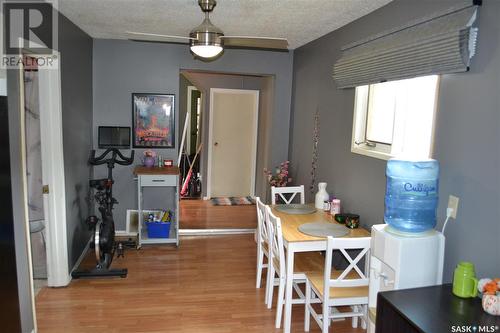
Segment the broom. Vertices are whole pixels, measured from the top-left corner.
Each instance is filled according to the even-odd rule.
[[[183,184],[181,191],[181,196],[185,196],[187,193],[189,181],[192,175],[192,171],[196,161],[197,157],[198,156],[200,152],[202,147],[202,143],[200,143],[197,150],[189,169],[186,177]]]

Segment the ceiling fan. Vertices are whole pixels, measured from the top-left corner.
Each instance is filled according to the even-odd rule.
[[[217,4],[216,0],[198,0],[198,5],[205,14],[205,18],[201,24],[189,32],[189,37],[166,35],[150,33],[127,31],[126,33],[133,36],[130,40],[143,42],[184,43],[190,45],[190,50],[197,56],[201,58],[211,60],[216,58],[223,51],[224,47],[233,48],[243,48],[264,49],[274,51],[288,51],[288,41],[283,38],[257,37],[237,36],[225,36],[223,32],[210,21],[209,15]],[[154,38],[154,40],[140,39],[139,36]],[[175,42],[165,40],[165,39],[178,40]]]

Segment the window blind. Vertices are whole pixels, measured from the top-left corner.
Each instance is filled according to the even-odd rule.
[[[473,5],[464,8],[454,9],[416,21],[402,27],[373,36],[364,40],[353,43],[342,48],[342,55],[334,65],[333,76],[339,88],[346,88],[382,82],[435,74],[466,72],[469,68],[470,60],[475,54],[478,29],[473,26],[477,16],[477,6]]]

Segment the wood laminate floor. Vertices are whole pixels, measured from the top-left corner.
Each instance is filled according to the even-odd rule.
[[[221,332],[280,332],[274,325],[275,308],[268,310],[264,304],[264,288],[255,289],[255,243],[251,234],[234,236],[182,237],[180,247],[166,246],[146,246],[139,250],[127,250],[124,258],[115,259],[113,267],[128,267],[129,273],[126,279],[75,280],[66,288],[43,288],[36,298],[37,318],[39,332]],[[199,229],[208,228],[256,228],[255,206],[213,206],[209,201],[197,200],[182,200],[181,205],[181,228]],[[292,332],[303,332],[303,306],[294,305]],[[364,332],[350,328],[350,321],[334,323],[332,331],[340,333]],[[313,323],[311,333],[320,331]],[[92,258],[90,254],[86,261],[92,263]]]
[[[36,298],[37,320],[39,333],[100,332],[194,332],[198,333],[209,332],[225,333],[234,332],[282,332],[274,328],[275,308],[268,310],[264,304],[264,288],[255,289],[255,243],[251,234],[241,235],[182,238],[179,249],[173,246],[147,246],[139,250],[127,250],[124,258],[116,259],[112,266],[129,268],[128,278],[123,279],[73,280],[67,288],[43,288]],[[303,332],[303,305],[294,305],[292,331]],[[349,320],[333,324],[330,332],[343,333],[365,332],[360,329],[351,329]],[[320,332],[318,326],[313,323],[311,332]]]
[[[180,225],[180,229],[203,229],[236,228],[241,229],[256,228],[257,224],[256,215],[256,205],[222,206],[213,206],[209,200],[181,200],[180,207],[180,216],[181,220]]]

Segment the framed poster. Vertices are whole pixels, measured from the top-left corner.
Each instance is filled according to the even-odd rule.
[[[171,94],[160,94],[138,93],[132,93],[133,128],[132,135],[134,148],[174,148],[175,144],[175,95]]]

